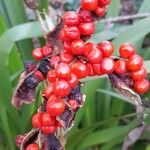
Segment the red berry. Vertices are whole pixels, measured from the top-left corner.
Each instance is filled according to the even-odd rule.
[[[82,40],[75,40],[77,41],[73,41],[71,47],[72,52],[75,54],[82,55],[84,51],[83,47],[84,45],[84,41]]]
[[[81,35],[87,36],[93,34],[95,31],[95,23],[93,22],[89,22],[85,23],[80,23],[79,26],[79,30]]]
[[[77,111],[78,107],[79,109],[79,105],[77,101],[78,100],[71,99],[67,101],[71,108],[75,111]]]
[[[49,114],[50,113],[51,116],[58,116],[60,115],[64,112],[65,108],[65,102],[61,99],[57,97],[54,95],[52,95],[48,100],[46,106],[46,110]]]
[[[40,72],[42,71],[37,70],[37,72],[36,70],[34,74],[40,81],[44,80],[44,75]]]
[[[25,150],[40,150],[38,144],[32,143],[34,144],[29,144],[26,148]]]
[[[131,76],[133,80],[142,80],[146,78],[147,76],[147,72],[145,68],[142,68],[139,70],[131,72]]]
[[[149,85],[150,87],[149,82],[149,81],[145,79],[142,80],[138,81],[135,81],[134,84],[134,88],[138,93],[142,94],[146,93],[149,89]]]
[[[86,43],[83,48],[84,50],[84,55],[87,57],[92,50],[94,46],[94,44],[89,42],[90,43]]]
[[[97,75],[102,75],[103,73],[101,71],[101,64],[93,64],[92,66],[94,74]]]
[[[41,49],[42,51],[43,56],[49,56],[52,51],[52,49],[48,46],[47,45],[45,46]]]
[[[43,59],[44,56],[43,55],[41,48],[37,48],[33,50],[32,52],[32,56],[35,60],[39,60],[38,61]]]
[[[87,60],[88,58],[89,62],[94,63],[100,63],[101,60],[103,56],[101,51],[98,49],[96,45],[93,45],[92,49],[87,56]]]
[[[44,92],[46,98],[48,98],[52,95],[53,91],[53,84],[49,84],[46,88]]]
[[[136,55],[131,56],[128,60],[127,62],[127,66],[128,70],[132,71],[136,71],[140,69],[141,69],[141,68],[143,65],[143,60],[141,56],[134,54]]]
[[[79,82],[77,76],[73,73],[71,73],[70,80],[69,78],[68,82],[71,87],[75,87],[78,83]]]
[[[57,65],[56,69],[56,73],[59,78],[62,78],[67,79],[65,78],[70,78],[71,70],[69,65],[65,63],[61,63]]]
[[[98,1],[96,0],[81,0],[81,8],[87,10],[92,11],[96,9],[98,5]]]
[[[62,29],[59,34],[59,39],[62,41],[66,41],[65,34],[64,33],[64,29]]]
[[[99,5],[100,5],[103,6],[101,5],[105,6],[110,4],[111,0],[98,0]]]
[[[71,63],[74,58],[73,55],[70,54],[66,52],[61,52],[60,57],[60,61],[68,64]]]
[[[108,58],[106,57],[102,59],[101,62],[101,69],[102,73],[107,74],[109,74],[113,72],[115,68],[115,64],[113,59],[112,58]]]
[[[38,128],[40,128],[42,125],[42,114],[44,113],[41,112],[39,112],[37,113],[32,116],[32,123],[33,127]]]
[[[54,88],[53,93],[57,95],[57,96],[64,97],[68,95],[69,95],[69,94],[71,90],[71,88],[68,82],[64,80],[57,80],[54,85]]]
[[[94,11],[95,14],[99,17],[103,17],[106,11],[106,7],[104,6],[99,7],[101,6],[97,7]]]
[[[126,73],[127,69],[126,65],[126,61],[124,60],[117,60],[115,63],[115,71],[114,69],[115,73],[119,74],[123,74]]]
[[[92,69],[92,64],[90,63],[88,63],[86,64],[87,68],[87,75],[90,76],[94,76],[93,67]]]
[[[51,117],[50,113],[44,112],[42,116],[42,126],[53,126],[55,123],[55,118],[53,117]]]
[[[50,65],[55,68],[58,64],[60,61],[60,57],[58,56],[54,56],[52,57],[51,57],[50,61]]]
[[[79,27],[73,26],[71,26],[67,27],[67,25],[64,29],[64,32],[65,36],[71,40],[76,40],[80,38],[80,32],[78,28]]]
[[[128,43],[125,43],[121,45],[119,49],[120,56],[123,58],[129,58],[135,54],[136,53],[136,49],[135,48],[132,44]]]
[[[63,48],[68,51],[71,51],[71,42],[69,42],[65,41],[64,43],[64,47]]]
[[[47,77],[48,81],[52,83],[56,81],[57,77],[56,71],[54,70],[50,70],[47,75]]]
[[[86,65],[80,62],[75,62],[77,63],[72,64],[71,68],[73,73],[80,79],[81,78],[83,78],[87,76],[87,69]]]
[[[42,126],[41,130],[42,132],[43,133],[47,135],[48,134],[52,134],[56,131],[56,127],[54,126]]]
[[[78,14],[80,19],[80,22],[93,22],[94,21],[91,13],[92,12],[82,9],[81,8]]]
[[[65,24],[69,26],[72,26],[80,24],[79,23],[79,18],[78,14],[74,11],[69,11],[65,13],[63,19]]]
[[[111,42],[107,41],[102,41],[102,42],[98,44],[99,48],[103,54],[104,57],[110,57],[114,51],[114,47]]]

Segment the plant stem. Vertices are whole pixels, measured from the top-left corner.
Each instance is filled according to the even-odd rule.
[[[113,23],[114,22],[118,22],[131,19],[138,19],[148,17],[150,17],[150,13],[140,13],[142,14],[138,14],[130,15],[122,16],[111,18],[103,19],[97,22],[101,22],[105,23],[109,22]]]

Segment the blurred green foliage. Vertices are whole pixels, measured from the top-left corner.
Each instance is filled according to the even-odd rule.
[[[32,115],[38,107],[40,100],[39,92],[37,90],[37,103],[25,106],[19,111],[14,108],[11,104],[11,97],[20,73],[24,68],[23,64],[24,60],[31,59],[31,51],[33,47],[32,38],[36,37],[43,41],[42,32],[39,23],[35,21],[29,22],[26,15],[23,3],[21,0],[0,0],[0,72],[1,70],[0,77],[0,150],[16,150],[15,143],[15,136],[18,134],[22,134],[26,132],[31,128],[30,119]],[[111,86],[108,80],[103,78],[94,78],[91,80],[87,80],[82,90],[87,96],[85,105],[81,108],[76,117],[74,127],[71,129],[66,147],[67,150],[84,150],[82,149],[91,150],[120,150],[124,139],[130,131],[138,125],[137,121],[135,119],[136,116],[134,108],[132,105],[122,101],[122,97],[118,97],[112,90]],[[105,28],[105,24],[101,23],[97,23],[97,31],[90,41],[97,42],[104,40],[111,40],[114,44],[116,49],[115,54],[117,55],[119,45],[124,42],[131,42],[137,47],[138,53],[148,60],[150,59],[150,47],[143,47],[143,42],[145,38],[150,32],[150,18],[145,18],[134,22],[132,25],[114,24],[108,29]],[[108,8],[106,18],[119,16],[120,7],[120,0],[112,0],[111,4]],[[139,13],[150,13],[150,0],[145,0],[141,1],[135,0],[138,4]],[[79,6],[79,0],[66,0],[66,9],[70,10],[75,9]],[[150,146],[146,146],[143,140],[139,140],[133,147],[133,150],[149,150]],[[41,5],[40,9],[46,8],[47,10],[48,4],[47,0],[41,1]],[[150,92],[142,97],[149,100],[150,96]],[[124,118],[128,119],[128,124],[120,120]],[[150,140],[149,133],[145,138],[146,140]],[[150,122],[146,121],[149,125]]]

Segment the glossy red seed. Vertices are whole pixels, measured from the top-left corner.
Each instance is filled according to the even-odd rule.
[[[42,126],[41,130],[42,132],[43,133],[47,135],[48,134],[52,134],[56,131],[56,127],[54,126]]]
[[[143,58],[141,56],[134,54],[136,55],[131,56],[128,60],[127,62],[127,66],[128,70],[132,71],[136,71],[140,69],[141,69],[141,68],[143,65]]]
[[[52,57],[51,57],[50,61],[50,65],[55,68],[58,64],[60,61],[60,57],[58,56],[54,56]]]
[[[111,0],[98,0],[99,5],[104,6],[105,6],[110,4]]]
[[[73,26],[66,27],[68,26],[64,27],[64,32],[65,36],[71,40],[78,40],[80,37],[80,32],[78,28],[79,27]]]
[[[65,13],[63,19],[65,24],[69,26],[72,26],[80,24],[79,23],[79,18],[78,14],[74,11],[69,11]]]
[[[75,62],[77,63],[72,64],[71,68],[73,73],[80,79],[81,78],[83,78],[87,76],[87,69],[86,65],[80,62]]]
[[[66,79],[70,78],[71,70],[70,66],[68,64],[61,62],[63,63],[58,64],[56,68],[56,73],[58,77],[58,78],[62,78]]]
[[[98,44],[99,48],[103,54],[104,57],[109,57],[113,54],[114,50],[114,47],[111,42],[107,41],[102,41],[102,42]]]
[[[69,42],[65,41],[63,46],[65,46],[63,48],[68,51],[71,51],[71,42]]]
[[[91,63],[100,63],[101,60],[103,56],[101,51],[98,49],[96,45],[95,46],[94,45],[92,49],[87,56],[88,61]]]
[[[129,58],[135,54],[136,53],[136,49],[132,44],[128,43],[125,43],[121,45],[119,49],[120,56],[123,58]]]
[[[36,70],[34,74],[40,81],[44,80],[44,75],[40,72],[42,71],[37,70],[37,72]]]
[[[93,34],[95,31],[95,23],[93,22],[89,22],[85,23],[80,23],[79,26],[79,30],[81,35],[87,36]]]
[[[78,104],[77,100],[71,99],[67,101],[67,102],[74,111],[77,111],[78,107],[79,109],[79,104]]]
[[[100,63],[98,64],[92,64],[93,71],[95,75],[102,75],[103,73],[101,71],[101,64]]]
[[[70,80],[69,78],[68,82],[71,87],[75,87],[78,83],[79,82],[77,76],[73,73],[71,73]]]
[[[51,116],[57,116],[61,115],[64,111],[65,109],[65,102],[61,99],[53,95],[48,99],[48,100],[46,104],[46,110],[49,114],[50,113]]]
[[[60,57],[60,61],[68,64],[71,63],[74,58],[75,57],[67,52],[61,52]]]
[[[52,50],[49,46],[45,45],[47,46],[45,46],[41,49],[43,56],[49,56],[51,54]]]
[[[44,91],[45,97],[48,98],[53,94],[53,84],[49,84]]]
[[[66,37],[64,30],[63,28],[60,32],[59,37],[60,40],[63,41],[69,41],[67,42],[72,41],[70,39]]]
[[[115,63],[115,71],[114,69],[115,73],[120,74],[125,74],[127,72],[126,61],[124,60],[117,60]]]
[[[98,0],[81,0],[81,8],[87,10],[92,11],[96,9],[98,5]]]
[[[48,81],[52,83],[56,81],[57,77],[56,71],[54,70],[50,70],[47,75],[47,77]]]
[[[76,40],[72,42],[71,47],[72,52],[75,54],[82,55],[84,51],[83,47],[84,45],[84,41],[80,39],[81,40]]]
[[[135,81],[134,84],[134,88],[136,91],[137,92],[140,94],[144,94],[144,93],[148,92],[149,88],[150,84],[149,86],[149,81],[145,79],[142,80],[138,81]]]
[[[97,7],[94,11],[94,13],[99,17],[103,17],[104,16],[106,11],[106,7],[104,6],[101,6]]]
[[[24,150],[40,150],[38,144],[34,143],[30,144],[26,147],[26,149]]]
[[[142,80],[146,78],[147,76],[147,72],[145,68],[141,68],[140,70],[134,71],[131,72],[131,78],[134,80]]]
[[[71,88],[68,82],[64,80],[57,80],[54,85],[53,93],[57,95],[57,96],[64,97],[68,95],[69,95],[69,94],[71,90]]]
[[[92,50],[95,44],[89,42],[85,44],[83,48],[84,50],[84,55],[87,57]]]
[[[36,60],[38,61],[43,59],[44,56],[43,55],[41,48],[37,48],[33,50],[32,53],[32,57]]]
[[[40,128],[42,125],[42,114],[44,113],[41,112],[39,112],[37,113],[32,116],[32,123],[33,127],[38,128]]]
[[[53,117],[51,117],[50,113],[44,112],[42,116],[42,126],[53,126],[55,123],[55,118]]]
[[[94,72],[92,66],[92,64],[90,63],[88,63],[86,64],[87,68],[87,76],[94,76]]]
[[[109,74],[113,72],[115,68],[115,64],[113,59],[112,58],[108,58],[106,57],[102,59],[101,62],[101,72],[105,74]]]

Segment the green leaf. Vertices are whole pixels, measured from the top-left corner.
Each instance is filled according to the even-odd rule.
[[[115,117],[102,121],[96,123],[92,125],[76,131],[75,133],[70,135],[68,138],[67,144],[66,145],[66,149],[70,150],[71,149],[72,149],[80,142],[89,134],[94,130],[97,128],[102,126],[110,122],[115,121],[122,119],[133,117],[137,115],[136,113],[133,113],[125,115],[119,117]],[[150,113],[148,110],[144,112],[143,111],[143,115],[145,113]]]
[[[143,0],[143,2],[139,10],[139,13],[149,13],[150,11],[150,5],[149,0]]]
[[[146,149],[146,150],[150,150],[150,145],[148,145]]]
[[[109,6],[108,7],[107,13],[107,17],[114,17],[119,16],[120,8],[120,0],[112,0]]]
[[[150,72],[150,60],[146,60],[148,61],[144,61],[144,66],[149,74]]]
[[[118,50],[121,44],[125,42],[129,42],[132,43],[137,46],[139,41],[141,41],[150,31],[150,18],[148,17],[149,18],[142,19],[139,21],[135,23],[127,30],[126,31],[126,32],[121,33],[118,37],[113,40],[113,44],[115,45],[115,50],[116,48],[115,54],[118,55]]]
[[[5,13],[7,14],[6,18],[10,24],[9,23],[9,27],[15,26],[19,24],[21,24],[27,22],[27,18],[26,15],[23,1],[19,0],[13,0],[13,3],[12,0],[4,0],[4,4],[3,7],[5,7]],[[32,40],[22,40],[24,41],[19,41],[17,44],[17,46],[21,53],[23,58],[26,59],[30,59],[32,58],[30,54],[31,54],[31,51],[33,48]]]
[[[136,127],[137,124],[136,121],[133,121],[132,123],[126,126],[120,126],[109,128],[104,129],[102,130],[96,131],[88,135],[83,139],[82,140],[76,147],[76,149],[80,150],[81,149],[86,148],[90,146],[92,146],[97,144],[110,143],[108,142],[118,137],[119,135],[119,137],[123,135],[125,136],[125,135],[135,127]]]

